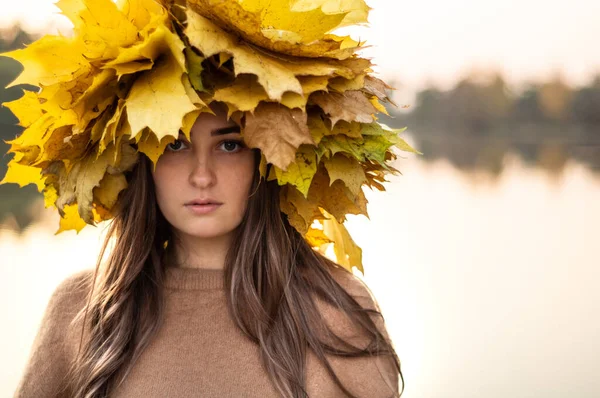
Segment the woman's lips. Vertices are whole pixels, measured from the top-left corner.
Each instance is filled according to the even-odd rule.
[[[220,204],[189,204],[191,205],[186,205],[186,208],[190,209],[194,214],[206,214],[214,211],[222,205]]]

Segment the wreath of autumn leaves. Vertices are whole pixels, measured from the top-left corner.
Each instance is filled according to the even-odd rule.
[[[2,54],[23,63],[24,70],[11,86],[26,83],[40,87],[38,92],[25,91],[20,99],[5,104],[18,118],[25,131],[11,142],[10,152],[15,153],[2,183],[36,184],[48,207],[55,206],[62,217],[57,233],[110,219],[119,193],[128,186],[124,174],[137,163],[139,150],[155,164],[167,145],[176,139],[180,130],[188,137],[193,123],[200,112],[210,112],[210,101],[225,102],[230,117],[242,126],[242,135],[248,147],[261,149],[260,175],[281,185],[281,206],[291,223],[313,247],[324,252],[332,244],[338,263],[350,269],[356,265],[362,272],[362,252],[343,225],[347,213],[368,215],[362,185],[383,191],[386,174],[400,173],[388,164],[397,158],[391,147],[419,154],[398,135],[405,129],[390,129],[376,121],[376,112],[388,113],[381,102],[393,103],[385,92],[392,87],[372,75],[371,62],[355,54],[363,43],[327,33],[339,27],[367,22],[369,7],[361,0],[220,1],[216,0],[124,0],[116,4],[109,0],[61,0],[56,4],[74,25],[74,36],[45,36],[24,49]],[[266,176],[267,162],[273,165]]]

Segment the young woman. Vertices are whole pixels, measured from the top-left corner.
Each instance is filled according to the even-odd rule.
[[[245,145],[238,125],[227,118],[224,108],[214,103],[212,107],[215,114],[201,113],[192,128],[190,143],[183,134],[162,153],[154,170],[148,158],[142,155],[128,177],[128,188],[122,193],[95,271],[85,270],[63,281],[51,297],[26,368],[15,397],[308,397],[399,397],[400,363],[390,340],[380,310],[367,287],[351,273],[312,249],[280,210],[278,181],[265,181],[258,171],[260,152]],[[101,261],[110,242],[113,246],[106,260]]]

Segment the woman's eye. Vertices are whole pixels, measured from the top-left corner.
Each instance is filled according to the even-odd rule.
[[[228,140],[220,142],[222,143],[219,144],[224,148],[225,152],[235,153],[245,147],[245,145],[241,142],[243,141],[233,140]],[[236,148],[239,147],[239,150]]]
[[[186,145],[182,140],[178,139],[176,139],[173,143],[169,143],[167,146],[167,149],[173,152],[178,152],[182,147],[184,148],[188,148],[184,145]]]

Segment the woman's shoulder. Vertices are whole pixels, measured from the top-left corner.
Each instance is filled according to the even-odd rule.
[[[345,385],[357,396],[383,397],[398,396],[399,386],[399,375],[394,361],[391,356],[382,356],[351,358],[328,356],[332,366]],[[369,315],[384,339],[393,347],[384,317],[373,293],[361,278],[341,266],[330,266],[328,270],[337,283],[364,308],[370,310]],[[349,316],[338,309],[335,305],[318,300],[319,307],[322,311],[323,319],[331,332],[349,343],[359,347],[367,347],[372,341],[373,336],[365,334]],[[330,391],[327,396],[341,396],[343,392],[332,386],[335,392]],[[318,374],[323,370],[319,365],[314,365],[313,376],[319,378]],[[334,344],[330,339],[330,335],[326,332],[323,336],[325,340]]]
[[[358,302],[361,306],[379,310],[379,307],[377,302],[375,296],[366,283],[360,278],[347,269],[341,266],[337,266],[335,267],[329,267],[328,270],[332,276],[340,286]]]
[[[48,301],[35,338],[31,347],[28,361],[14,396],[18,397],[47,396],[63,396],[58,393],[59,389],[63,386],[64,376],[78,346],[78,330],[72,322],[79,311],[85,304],[93,276],[94,271],[85,269],[75,272],[62,279],[54,289]]]
[[[83,306],[88,297],[89,292],[92,285],[94,273],[94,269],[84,269],[75,272],[62,279],[54,289],[48,302],[45,316],[46,320],[52,320],[55,322],[67,321],[67,319],[72,319],[73,315],[79,311]]]
[[[53,296],[62,297],[69,297],[78,296],[82,294],[88,293],[90,287],[93,281],[94,271],[93,269],[82,269],[70,274],[61,280],[53,292]]]
[[[332,267],[327,268],[334,280],[364,309],[368,310],[371,318],[374,322],[376,326],[385,337],[389,338],[384,317],[376,297],[364,281],[348,270],[340,266]],[[338,306],[334,301],[323,300],[317,299],[318,306],[326,322],[331,330],[344,337],[360,337],[357,333],[356,326],[347,315]]]

